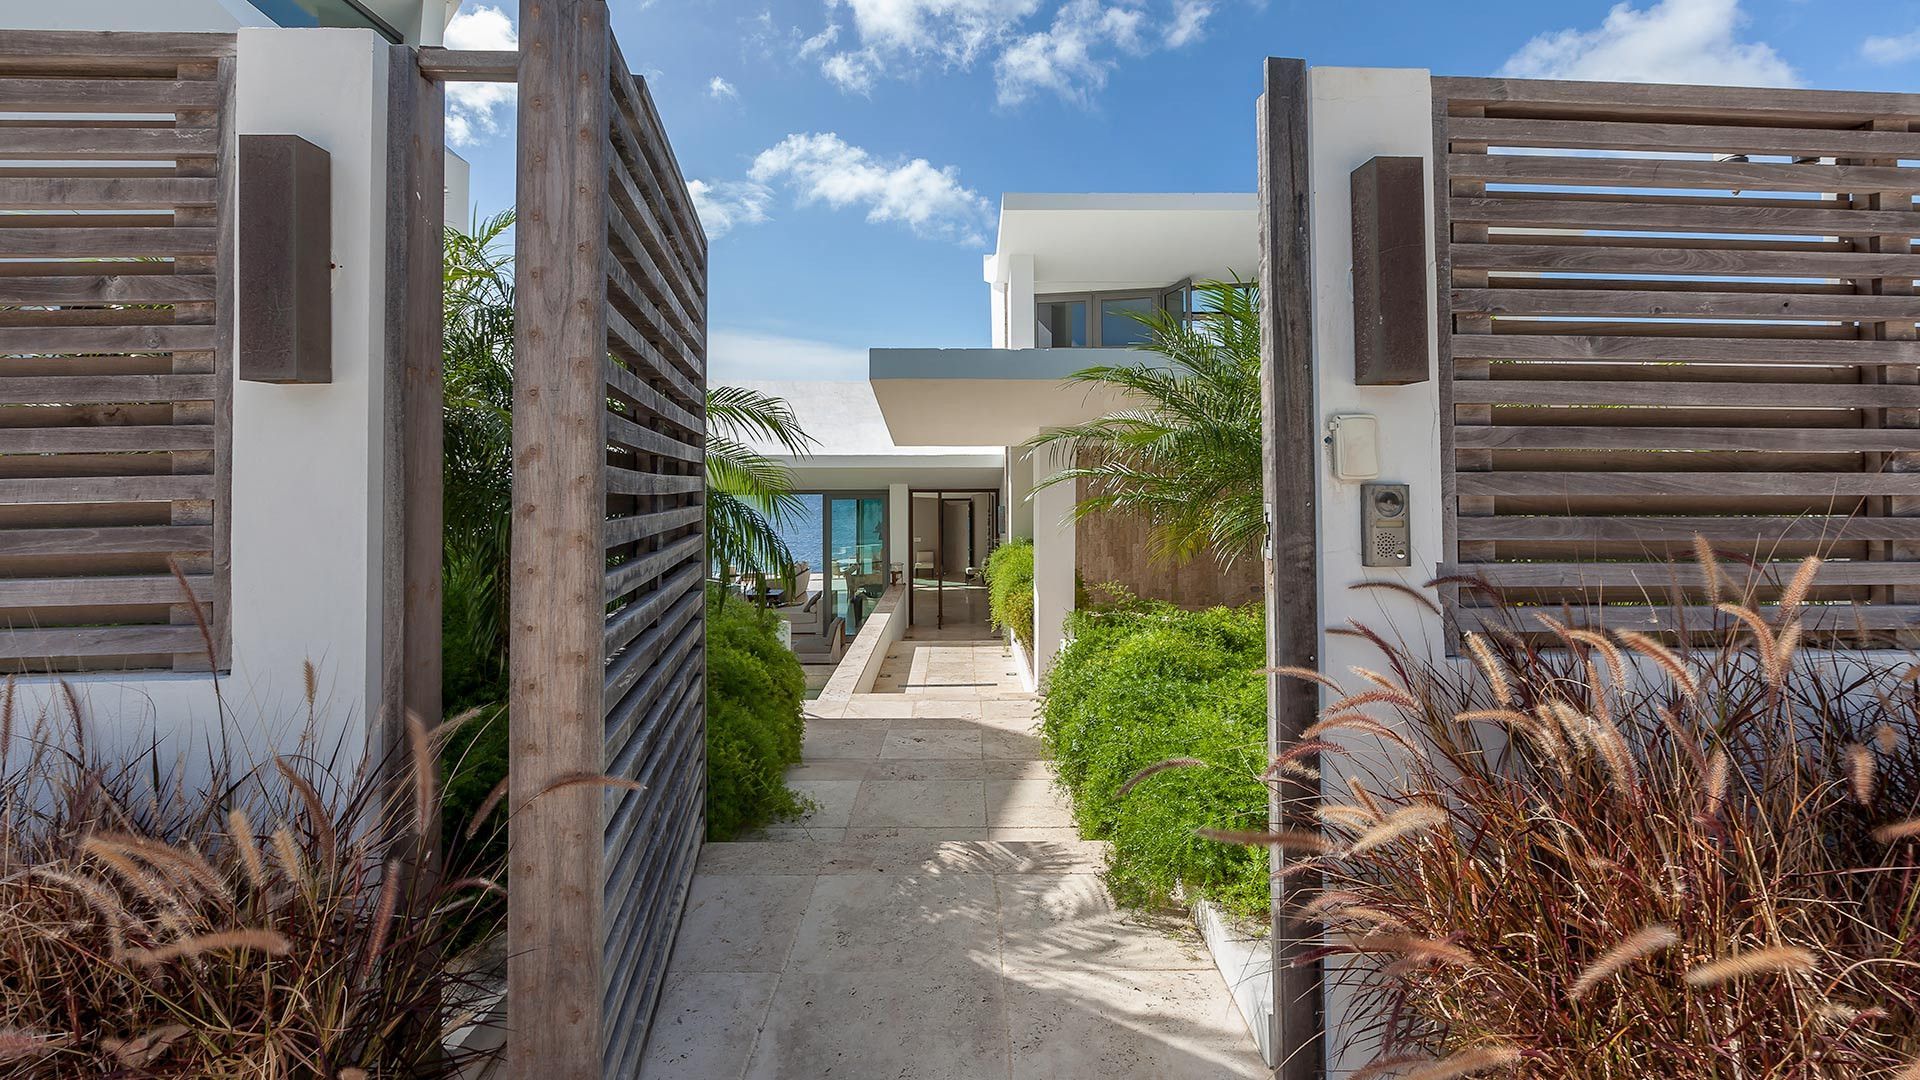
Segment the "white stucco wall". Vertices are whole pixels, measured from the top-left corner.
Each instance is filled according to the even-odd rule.
[[[241,133],[296,134],[328,151],[332,164],[333,382],[319,386],[235,382],[232,427],[231,628],[232,666],[221,687],[234,735],[255,750],[290,742],[305,717],[303,664],[310,660],[318,670],[322,748],[338,744],[354,755],[367,745],[368,703],[380,698],[381,456],[388,426],[377,371],[383,362],[387,43],[370,30],[269,28],[239,30],[236,128]],[[103,737],[185,739],[182,750],[204,746],[220,723],[209,676],[171,673],[101,673],[68,677]],[[56,681],[39,679],[29,689],[44,701],[58,690]]]
[[[1075,485],[1061,484],[1034,491],[1031,502],[1032,525],[1035,550],[1035,640],[1034,673],[1036,680],[1045,679],[1064,640],[1064,621],[1075,607],[1076,530],[1069,518],[1075,500]],[[1035,468],[1049,474],[1062,467],[1045,460],[1053,451],[1037,450]]]
[[[1408,599],[1385,590],[1354,591],[1348,586],[1363,580],[1393,580],[1415,588],[1434,577],[1442,557],[1439,440],[1439,392],[1437,379],[1405,386],[1356,386],[1353,381],[1350,173],[1378,154],[1423,157],[1431,178],[1433,145],[1429,72],[1418,70],[1316,68],[1309,70],[1309,118],[1313,331],[1319,435],[1333,415],[1364,412],[1379,417],[1380,481],[1410,484],[1412,566],[1405,569],[1362,567],[1360,560],[1360,485],[1333,479],[1331,458],[1322,439],[1318,475],[1319,588],[1321,669],[1343,679],[1352,665],[1379,667],[1380,656],[1365,642],[1324,631],[1356,620],[1415,646],[1443,648],[1441,620]],[[1329,981],[1327,1008],[1329,1076],[1340,1077],[1364,1064],[1372,1054],[1362,1045],[1345,1055],[1351,995]],[[1330,799],[1347,795],[1337,759],[1328,759],[1325,784]],[[1428,234],[1428,310],[1435,303],[1432,239]],[[1429,365],[1437,364],[1437,346],[1430,340]],[[1428,220],[1432,221],[1432,187],[1427,184]]]

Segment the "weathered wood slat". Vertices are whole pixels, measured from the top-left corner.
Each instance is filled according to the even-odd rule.
[[[1631,336],[1519,335],[1457,334],[1451,339],[1454,357],[1493,360],[1642,361],[1661,363],[1754,364],[1775,363],[1849,365],[1920,364],[1920,343],[1909,341],[1886,341],[1843,339],[1751,339],[1699,336],[1635,337]],[[1694,334],[1723,328],[1697,327]]]
[[[670,318],[674,332],[696,350],[704,341],[704,332],[697,320],[691,318],[627,221],[616,209],[609,212],[610,256],[606,263],[611,298],[637,308],[640,301],[651,303],[657,312]]]
[[[1686,543],[1698,534],[1716,542],[1753,545],[1752,550],[1762,550],[1773,543],[1848,540],[1875,541],[1920,539],[1920,518],[1877,517],[1689,516],[1546,516],[1495,515],[1459,517],[1457,525],[1461,539],[1496,541]]]
[[[664,433],[645,428],[617,413],[610,412],[608,417],[609,439],[612,443],[646,453],[656,454],[687,462],[702,462],[706,459],[702,449],[677,440]]]
[[[99,477],[0,478],[0,504],[137,503],[212,499],[214,492],[214,477],[206,475],[160,475],[153,476]]]
[[[680,169],[645,80],[632,74],[622,63],[613,74],[616,110],[622,120],[631,119],[635,129],[645,141],[641,144],[651,169],[662,178],[672,212],[690,245],[690,266],[701,272],[694,274],[696,287],[705,295],[704,273],[706,250],[706,238],[691,200],[684,176]]]
[[[52,276],[44,277],[0,276],[0,305],[144,304],[208,303],[214,299],[214,276],[201,274],[125,274],[111,273],[103,276]]]
[[[173,127],[0,127],[0,160],[151,160],[216,156],[219,150],[218,132],[213,128]]]
[[[213,542],[212,527],[201,525],[153,525],[149,526],[114,526],[13,529],[0,529],[0,556],[11,557],[36,556],[80,556],[211,551]]]
[[[1920,169],[1878,166],[1756,163],[1675,159],[1644,159],[1524,155],[1466,154],[1449,156],[1447,166],[1452,179],[1505,183],[1573,186],[1581,185],[1675,189],[1695,188],[1731,191],[1810,192],[1818,193],[1864,191],[1920,192]]]
[[[1502,450],[1539,449],[1588,450],[1765,451],[1837,453],[1920,451],[1920,429],[1872,428],[1809,428],[1624,426],[1462,425],[1455,427],[1454,438],[1456,448]]]
[[[1583,111],[1632,113],[1655,119],[1659,110],[1708,115],[1729,122],[1805,117],[1836,127],[1857,127],[1862,116],[1920,120],[1920,94],[1718,86],[1470,77],[1435,77],[1432,92],[1455,107],[1471,105],[1486,107],[1489,115],[1519,115],[1522,105],[1550,110],[1554,116],[1576,116]]]
[[[181,111],[211,111],[219,108],[224,98],[219,85],[211,80],[79,78],[26,78],[0,76],[0,112],[56,112],[60,113],[169,114]]]
[[[631,371],[610,361],[604,368],[608,388],[615,395],[626,398],[648,413],[674,424],[693,436],[703,436],[705,428],[700,418],[644,383]]]
[[[0,404],[80,404],[93,403],[211,401],[217,392],[217,377],[210,375],[128,375],[67,376],[24,376],[0,377]]]
[[[704,520],[705,506],[696,505],[687,507],[609,518],[606,525],[605,539],[608,548],[613,549],[635,541],[662,535],[675,530],[700,524]]]
[[[47,608],[98,605],[174,604],[191,602],[180,581],[170,574],[153,575],[74,577],[0,578],[0,608]],[[206,575],[186,575],[186,584],[192,599],[204,603],[209,598],[213,579]]]
[[[606,471],[607,477],[607,489],[610,494],[647,496],[692,494],[704,490],[705,482],[703,476],[678,476],[647,473],[615,467],[608,467]]]
[[[170,426],[112,425],[81,427],[20,428],[0,427],[0,454],[101,453],[140,451],[209,451],[214,449],[219,434],[213,425],[174,425]]]
[[[1450,117],[1445,128],[1449,139],[1503,147],[1810,156],[1920,158],[1920,134],[1860,130],[1665,123],[1648,121],[1622,122],[1576,120]]]
[[[81,176],[59,177],[20,177],[0,176],[0,211],[95,210],[170,210],[177,207],[211,207],[216,201],[219,186],[214,178],[164,176],[166,177],[100,178]]]
[[[1764,472],[1512,472],[1460,472],[1455,481],[1461,495],[1514,496],[1546,496],[1621,495],[1644,496],[1781,496],[1836,497],[1880,495],[1920,495],[1920,473]]]
[[[648,702],[658,701],[658,683],[676,674],[673,661],[699,642],[697,633],[683,633],[704,605],[704,567],[685,566],[661,578],[659,587],[625,608],[607,624],[605,635],[611,659],[606,671],[603,693],[607,754],[611,761],[626,747],[636,709],[644,711]]]
[[[1701,565],[1691,562],[1589,562],[1567,563],[1528,562],[1514,563],[1441,564],[1440,575],[1474,575],[1497,587],[1547,589],[1612,588],[1642,589],[1658,593],[1674,586],[1691,589],[1704,587],[1709,583]],[[1920,562],[1858,561],[1829,561],[1822,564],[1814,579],[1815,586],[1840,586],[1920,584]],[[1774,562],[1758,564],[1729,563],[1720,573],[1736,582],[1781,587],[1794,578],[1800,562]]]
[[[1462,607],[1454,611],[1459,627],[1466,632],[1508,627],[1523,633],[1549,633],[1529,612],[1533,609],[1563,621],[1570,617],[1572,627],[1663,633],[1745,630],[1743,622],[1711,606],[1607,605],[1576,606],[1569,611],[1552,604],[1535,609],[1514,608],[1503,613],[1497,609]],[[1907,630],[1920,626],[1920,605],[1810,604],[1799,608],[1797,618],[1810,632],[1845,633],[1860,629],[1872,631]],[[1770,620],[1776,617],[1775,605],[1763,604],[1756,609],[1762,617]]]
[[[1851,279],[1889,277],[1920,280],[1920,255],[1859,252],[1797,252],[1649,247],[1602,247],[1545,242],[1552,238],[1539,237],[1540,244],[1455,243],[1449,247],[1453,267],[1471,269],[1601,274],[1747,276],[1773,278]]]
[[[83,627],[36,629],[0,629],[0,660],[39,660],[52,658],[195,653],[203,650],[203,640],[197,627],[192,625],[155,625],[149,626]]]
[[[497,50],[456,50],[437,47],[423,47],[416,50],[418,68],[422,75],[438,81],[467,82],[517,82],[520,56],[519,51]]]
[[[662,575],[666,570],[690,559],[699,559],[705,552],[705,537],[696,535],[675,542],[660,550],[631,560],[609,569],[605,576],[605,597],[609,602]]]
[[[1908,210],[1857,210],[1629,203],[1548,198],[1522,198],[1508,197],[1454,198],[1448,208],[1455,224],[1469,223],[1516,228],[1557,228],[1721,234],[1758,233],[1784,235],[1831,236],[1920,235],[1920,212]]]
[[[699,265],[700,259],[685,227],[675,213],[674,200],[648,162],[642,136],[638,135],[616,103],[610,134],[614,152],[610,165],[617,177],[623,175],[630,178],[630,184],[616,184],[615,193],[625,193],[632,184],[644,195],[644,204],[657,223],[661,234],[669,246],[670,256],[677,270]],[[693,281],[697,275],[685,274],[684,278],[692,294],[684,298],[689,305],[697,305],[704,296]]]
[[[1909,295],[1838,295],[1726,292],[1675,292],[1649,288],[1641,290],[1603,290],[1548,288],[1453,289],[1449,295],[1453,312],[1497,316],[1582,316],[1601,317],[1796,320],[1850,320],[1868,322],[1920,322],[1920,297]]]
[[[689,376],[666,358],[623,316],[609,303],[605,308],[605,319],[610,338],[609,349],[614,351],[623,346],[629,359],[641,362],[655,375],[665,380],[680,394],[683,401],[692,402],[700,400],[701,395]]]
[[[217,237],[213,228],[192,226],[130,228],[69,226],[65,227],[29,227],[0,229],[0,256],[12,258],[72,258],[93,257],[110,258],[204,256],[215,254]],[[71,217],[47,217],[43,220],[69,222],[83,219]]]
[[[97,63],[108,69],[123,64],[166,61],[212,60],[235,55],[236,36],[229,32],[164,32],[10,29],[0,41],[0,58],[8,69],[20,69],[34,60]]]
[[[665,295],[671,297],[670,308],[675,305],[688,310],[700,310],[701,298],[691,284],[692,278],[674,250],[666,226],[608,141],[610,190],[609,213],[614,231],[628,243],[630,265],[646,268],[672,286]],[[690,327],[694,320],[683,315],[680,321],[683,327]]]
[[[1497,379],[1457,381],[1454,393],[1455,404],[1601,405],[1820,408],[1920,407],[1920,385],[1682,382],[1504,380]]]
[[[617,260],[609,259],[609,301],[668,356],[679,364],[683,371],[696,378],[705,373],[698,344],[671,324],[664,313],[652,299],[643,293],[629,291],[636,283]]]

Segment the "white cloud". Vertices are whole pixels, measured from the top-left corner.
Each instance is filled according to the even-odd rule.
[[[1793,68],[1767,43],[1740,40],[1739,32],[1746,19],[1737,0],[1660,0],[1642,11],[1626,1],[1615,5],[1597,29],[1569,29],[1537,35],[1506,61],[1499,74],[1509,77],[1792,87],[1800,82]]]
[[[1872,62],[1882,64],[1894,64],[1920,57],[1920,29],[1906,34],[1894,36],[1871,35],[1862,42],[1860,50],[1863,57]]]
[[[1213,0],[1175,0],[1173,19],[1166,30],[1165,43],[1170,48],[1180,48],[1203,37],[1206,22],[1213,13]]]
[[[499,112],[512,108],[517,101],[517,86],[512,83],[479,83],[453,82],[446,85],[446,133],[449,143],[455,146],[470,145],[484,136],[501,132]],[[507,12],[499,7],[476,4],[463,7],[447,25],[444,40],[447,48],[465,50],[518,50],[517,28]]]
[[[1122,57],[1181,47],[1200,38],[1218,0],[824,0],[828,19],[826,27],[791,51],[796,59],[817,62],[824,77],[845,92],[870,96],[882,78],[913,78],[928,70],[967,71],[990,57],[995,68],[998,99],[1002,105],[1022,102],[1040,91],[1050,91],[1071,102],[1087,106]],[[841,43],[843,29],[850,31],[848,42]]]
[[[813,340],[747,331],[716,328],[708,336],[708,378],[716,384],[735,384],[743,381],[768,380],[855,380],[864,383],[867,377],[868,358],[865,350]]]
[[[895,50],[917,55],[936,55],[958,67],[968,67],[981,51],[1004,40],[1025,19],[1039,10],[1040,0],[826,0],[829,10],[844,6],[851,10],[854,27],[864,45],[883,50]]]
[[[769,220],[766,211],[771,199],[771,193],[765,185],[752,181],[723,181],[716,184],[694,178],[688,181],[687,187],[695,209],[705,231],[710,238],[718,238],[740,225],[755,224]]]
[[[877,76],[883,69],[875,50],[867,49],[855,52],[843,52],[832,55],[823,60],[821,66],[822,73],[832,82],[846,92],[867,95],[871,93]]]
[[[758,155],[749,171],[749,181],[768,186],[782,184],[794,192],[800,203],[824,202],[833,208],[865,207],[867,222],[903,224],[920,236],[976,245],[984,243],[983,229],[992,209],[982,196],[961,184],[954,166],[937,168],[923,158],[884,161],[830,133],[793,134]]]
[[[1093,92],[1103,88],[1115,61],[1103,52],[1108,46],[1134,55],[1145,51],[1139,34],[1146,16],[1138,9],[1120,6],[1103,6],[1096,0],[1070,0],[1058,12],[1049,31],[1027,35],[1006,49],[995,64],[997,101],[1003,105],[1019,104],[1040,90],[1050,90],[1069,101],[1088,105]]]
[[[715,75],[710,81],[708,85],[709,96],[717,100],[730,100],[738,98],[738,92],[735,86],[721,76]]]

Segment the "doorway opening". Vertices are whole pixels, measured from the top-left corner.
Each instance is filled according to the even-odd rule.
[[[911,490],[909,533],[911,541],[908,600],[909,626],[913,628],[987,633],[988,611],[984,566],[999,536],[999,492],[995,490]]]

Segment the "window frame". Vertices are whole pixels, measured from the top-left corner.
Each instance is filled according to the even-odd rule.
[[[1087,313],[1087,344],[1083,346],[1050,345],[1044,347],[1127,348],[1136,343],[1108,345],[1101,340],[1102,302],[1117,300],[1148,300],[1156,311],[1166,311],[1166,296],[1176,292],[1182,292],[1191,288],[1191,279],[1187,278],[1169,285],[1122,289],[1079,292],[1036,294],[1034,298],[1034,321],[1037,327],[1040,322],[1039,312],[1044,305],[1060,303],[1080,302],[1085,304]]]

